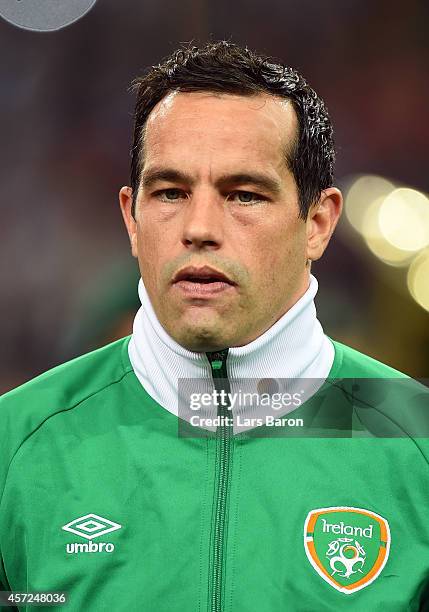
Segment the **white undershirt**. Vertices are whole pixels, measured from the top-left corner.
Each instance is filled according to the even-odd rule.
[[[232,390],[238,391],[239,380],[254,379],[256,387],[259,379],[294,379],[294,383],[281,384],[279,389],[292,391],[303,388],[302,379],[313,379],[306,389],[306,400],[317,391],[329,374],[334,360],[335,350],[331,341],[324,333],[316,314],[314,299],[318,289],[317,279],[311,273],[308,290],[281,318],[259,337],[245,346],[229,348],[227,360],[227,370]],[[161,406],[173,414],[189,420],[179,408],[179,390],[183,401],[185,385],[178,386],[179,379],[202,379],[204,387],[207,391],[213,390],[211,368],[206,354],[187,350],[173,339],[161,325],[154,311],[142,279],[139,280],[138,289],[141,305],[134,319],[133,332],[128,349],[131,363],[138,379],[148,394]],[[254,407],[247,407],[243,404],[233,410],[234,414],[253,416],[257,414]],[[290,412],[291,408],[277,410],[276,417]],[[245,430],[234,425],[234,433]],[[196,414],[188,410],[186,414]],[[216,429],[207,425],[206,429]]]

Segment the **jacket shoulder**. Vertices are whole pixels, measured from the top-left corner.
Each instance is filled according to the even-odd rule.
[[[75,407],[88,398],[95,395],[123,378],[132,368],[126,357],[129,336],[66,362],[47,371],[0,397],[0,501],[2,494],[2,488],[10,463],[22,443],[48,419],[58,413]]]
[[[51,398],[56,400],[55,404],[60,404],[65,408],[77,403],[86,396],[91,395],[106,386],[116,381],[130,370],[130,366],[124,358],[124,352],[128,347],[129,335],[105,346],[82,355],[50,369],[16,388],[6,393],[0,397],[0,406],[10,406],[31,400],[33,408],[43,394],[45,405],[51,404]]]
[[[334,374],[336,377],[371,378],[410,378],[408,375],[396,369],[391,366],[380,361],[351,347],[330,338],[335,348],[336,358],[337,363]]]
[[[343,415],[348,409],[350,413],[350,424],[352,412],[358,417],[356,423],[359,435],[386,438],[409,438],[429,464],[429,421],[428,417],[429,397],[429,389],[421,382],[394,368],[339,342],[333,340],[339,364],[332,378],[341,379],[332,386],[341,389],[338,414]],[[341,397],[345,398],[342,404]]]

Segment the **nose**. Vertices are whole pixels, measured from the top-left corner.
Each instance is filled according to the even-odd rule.
[[[223,202],[214,195],[206,191],[194,194],[184,213],[183,225],[182,242],[187,248],[198,250],[205,248],[212,250],[218,249],[222,245],[223,237]]]

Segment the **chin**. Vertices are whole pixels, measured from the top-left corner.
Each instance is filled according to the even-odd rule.
[[[175,340],[181,345],[187,349],[194,352],[206,352],[219,350],[228,347],[228,339],[222,334],[216,333],[216,329],[198,326],[194,326],[179,334],[175,334]]]

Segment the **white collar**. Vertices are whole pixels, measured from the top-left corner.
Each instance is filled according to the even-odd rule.
[[[232,383],[241,379],[259,378],[282,379],[318,379],[317,383],[313,380],[312,394],[321,386],[331,370],[335,354],[335,350],[331,341],[324,333],[321,325],[317,318],[314,298],[318,289],[318,281],[311,273],[309,287],[302,297],[270,328],[255,340],[244,346],[229,348],[227,360],[228,378]],[[139,296],[142,304],[134,319],[133,330],[128,349],[131,363],[138,379],[148,394],[161,406],[176,416],[179,412],[178,403],[178,380],[187,378],[203,379],[213,386],[210,364],[205,353],[193,352],[183,347],[172,338],[161,325],[154,311],[142,279],[138,283]],[[239,414],[246,414],[246,408],[242,407]]]

